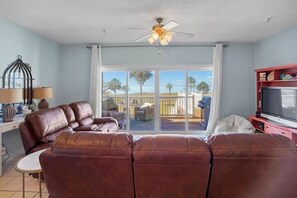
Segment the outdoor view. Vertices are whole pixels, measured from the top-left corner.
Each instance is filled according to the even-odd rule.
[[[136,71],[103,71],[103,89],[102,116],[110,116],[117,119],[122,130],[141,131],[166,131],[205,130],[207,125],[210,106],[210,101],[212,86],[212,82],[213,76],[212,71],[205,71],[195,70],[191,71],[179,70],[160,70],[156,76],[156,71],[142,70]],[[156,91],[155,82],[158,77],[159,85]],[[159,105],[156,105],[155,98],[159,101]],[[160,120],[156,120],[155,117],[160,117]],[[188,91],[188,95],[186,99],[186,91]],[[207,105],[205,101],[208,101]]]

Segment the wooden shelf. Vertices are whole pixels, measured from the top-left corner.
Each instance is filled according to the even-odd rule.
[[[256,81],[259,83],[268,83],[273,81]]]
[[[267,83],[280,82],[297,82],[297,79],[292,79],[294,80],[279,80],[265,81],[256,81],[259,83]]]

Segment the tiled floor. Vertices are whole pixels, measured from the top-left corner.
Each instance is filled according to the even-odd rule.
[[[22,196],[22,174],[18,172],[12,167],[11,169],[5,171],[2,177],[0,177],[0,198],[21,198]],[[34,179],[33,177],[26,174],[25,181],[25,197],[28,198],[39,198],[39,181],[38,179]],[[48,198],[48,192],[46,188],[44,183],[42,183],[42,197],[44,198]]]

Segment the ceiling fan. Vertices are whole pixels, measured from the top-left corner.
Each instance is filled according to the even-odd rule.
[[[164,19],[160,17],[156,18],[156,20],[157,24],[152,27],[152,30],[139,28],[129,28],[127,29],[134,30],[138,30],[151,31],[151,34],[148,35],[134,41],[135,42],[139,42],[145,39],[148,39],[148,42],[151,44],[158,43],[158,41],[159,41],[161,45],[168,45],[168,44],[171,40],[173,35],[181,36],[190,38],[194,36],[194,34],[182,32],[168,31],[178,26],[180,24],[174,21],[171,21],[164,25],[162,24],[163,20]]]

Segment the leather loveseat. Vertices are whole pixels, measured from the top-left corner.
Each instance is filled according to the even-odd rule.
[[[25,151],[26,155],[36,151],[51,147],[52,143],[56,138],[59,135],[63,132],[68,131],[74,132],[77,131],[86,131],[109,132],[117,132],[118,128],[118,122],[113,118],[108,117],[104,118],[94,118],[90,104],[86,102],[76,102],[69,105],[62,105],[58,107],[51,108],[38,111],[28,114],[25,118],[25,122],[20,125],[20,133]]]
[[[287,138],[276,134],[222,134],[211,136],[206,143],[197,137],[180,135],[154,135],[143,136],[133,140],[131,134],[123,133],[65,132],[58,136],[51,148],[39,156],[50,198],[66,197],[73,198],[85,197],[100,198],[113,198],[117,197],[126,198],[190,198],[194,197],[225,198],[297,198],[297,168],[297,149],[293,142]]]

